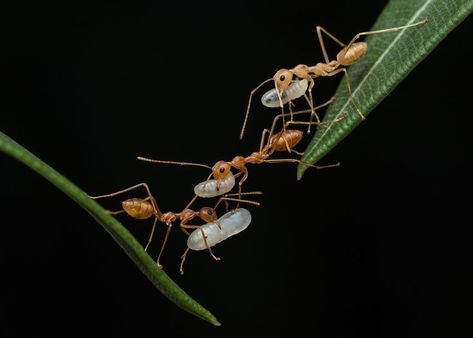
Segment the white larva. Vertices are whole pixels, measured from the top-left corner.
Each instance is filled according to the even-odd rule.
[[[209,248],[236,234],[246,229],[251,221],[251,214],[247,209],[239,208],[227,213],[214,222],[206,223],[192,232],[188,238],[187,245],[189,249],[197,251],[207,249],[207,247],[203,235],[204,234]]]
[[[285,104],[300,97],[304,95],[307,90],[308,86],[308,82],[305,78],[301,80],[296,80],[291,84],[290,84],[288,88],[283,91],[281,95],[282,103]],[[280,107],[280,103],[276,88],[273,88],[265,93],[262,97],[261,101],[264,106],[272,108],[276,108]]]
[[[197,196],[205,198],[209,198],[219,196],[231,191],[235,184],[235,179],[231,170],[225,178],[220,180],[212,179],[202,182],[198,184],[194,187],[194,191]]]

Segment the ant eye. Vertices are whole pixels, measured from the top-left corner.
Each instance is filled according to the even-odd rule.
[[[208,211],[207,209],[207,214],[210,215],[214,214],[213,213],[213,211],[209,209]]]
[[[285,76],[283,75],[281,75],[279,79],[281,80],[279,81],[284,81],[285,80]]]
[[[225,167],[221,166],[223,167],[220,167],[219,171],[221,172],[219,173],[224,173],[225,169]]]

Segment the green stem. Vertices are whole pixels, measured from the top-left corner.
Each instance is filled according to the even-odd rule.
[[[106,213],[104,209],[74,184],[40,159],[0,131],[0,150],[21,162],[32,169],[52,183],[80,205],[93,217],[97,220],[122,248],[137,266],[158,289],[168,298],[178,306],[187,311],[217,326],[221,325],[216,318],[207,310],[193,299],[186,293],[162,270],[158,268],[156,264],[146,252],[137,240],[115,219]]]

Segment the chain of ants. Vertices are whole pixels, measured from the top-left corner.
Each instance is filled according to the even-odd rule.
[[[300,163],[316,169],[337,167],[340,163],[324,166],[316,166],[295,158],[275,159],[269,159],[276,152],[285,152],[303,155],[293,148],[302,140],[304,132],[297,129],[288,129],[290,125],[307,125],[309,134],[311,125],[320,125],[328,122],[321,122],[316,111],[330,104],[336,98],[332,98],[320,106],[314,107],[312,93],[315,78],[335,75],[341,73],[346,77],[349,97],[359,117],[363,120],[364,116],[353,99],[351,87],[346,68],[351,65],[357,63],[367,51],[368,46],[366,42],[356,42],[361,36],[394,31],[427,23],[427,18],[415,23],[397,27],[374,31],[362,32],[355,35],[347,46],[322,27],[317,26],[316,31],[325,61],[311,66],[301,64],[291,69],[281,69],[271,78],[264,81],[251,91],[247,108],[240,136],[243,137],[250,110],[252,96],[265,83],[273,81],[280,107],[282,112],[274,118],[270,129],[264,129],[261,136],[259,150],[247,156],[236,156],[230,161],[217,161],[213,167],[195,163],[156,160],[138,156],[139,160],[157,163],[198,166],[209,168],[212,172],[203,183],[204,188],[213,176],[216,190],[214,196],[221,196],[213,207],[204,207],[198,210],[194,210],[190,208],[198,197],[197,193],[181,212],[161,212],[147,184],[141,183],[110,194],[92,197],[96,199],[115,196],[139,188],[144,188],[147,194],[147,198],[134,198],[123,201],[121,210],[107,212],[112,215],[125,213],[134,218],[142,220],[154,217],[154,222],[145,249],[147,250],[153,238],[157,222],[166,223],[167,229],[156,262],[158,266],[162,267],[160,260],[168,239],[173,223],[179,220],[179,227],[188,237],[190,230],[200,229],[205,246],[215,261],[220,259],[212,251],[201,225],[190,224],[194,219],[199,218],[206,223],[215,222],[220,228],[219,219],[215,210],[223,201],[228,211],[228,202],[237,202],[236,206],[233,210],[237,209],[240,203],[259,205],[259,202],[242,198],[242,196],[262,194],[259,192],[242,192],[242,187],[249,175],[247,164],[277,163]],[[293,112],[291,108],[292,102],[288,102],[290,113],[284,113],[283,94],[298,80],[307,80],[309,85],[305,88],[299,89],[304,93],[298,93],[297,97],[304,96],[309,105],[310,109]],[[324,44],[322,33],[326,34],[329,38],[342,47],[335,60],[329,60]],[[231,183],[227,183],[232,167],[238,171],[235,177],[241,176],[238,182],[238,192],[229,194],[227,190],[232,190],[234,182],[232,177]],[[293,117],[299,115],[311,113],[309,121],[296,121]],[[181,274],[184,260],[189,249],[188,247],[181,259]],[[276,132],[276,124],[282,119],[282,128]],[[340,119],[329,122],[337,122],[346,117],[345,113]],[[229,189],[220,189],[228,185]]]

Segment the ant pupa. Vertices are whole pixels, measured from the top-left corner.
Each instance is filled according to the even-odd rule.
[[[197,217],[207,223],[217,221],[218,217],[215,210],[218,205],[223,201],[232,201],[243,202],[256,205],[259,205],[259,202],[228,197],[233,194],[224,195],[219,199],[213,208],[208,207],[204,207],[197,211],[195,211],[187,207],[180,212],[161,212],[157,205],[156,201],[146,183],[140,183],[135,185],[113,193],[97,196],[89,196],[93,199],[110,198],[130,191],[142,187],[145,189],[148,196],[145,198],[133,198],[122,201],[122,208],[117,211],[107,211],[111,215],[117,215],[123,213],[127,213],[130,217],[141,220],[148,219],[154,216],[154,221],[146,246],[143,248],[147,251],[155,232],[156,225],[158,221],[166,224],[167,230],[156,261],[157,265],[161,268],[160,259],[167,243],[172,226],[175,221],[180,220],[180,229],[187,234],[186,228],[192,228],[196,227],[187,223]],[[258,194],[262,194],[259,192],[246,192],[241,195]],[[211,253],[213,257],[217,258]]]
[[[271,108],[280,108],[280,103],[285,104],[289,103],[294,100],[304,95],[307,90],[309,84],[306,79],[297,80],[297,79],[289,85],[279,96],[275,88],[273,88],[268,91],[261,97],[261,101],[264,106]]]
[[[216,221],[209,222],[203,225],[195,227],[193,232],[189,236],[187,242],[187,247],[184,253],[181,257],[180,272],[184,275],[183,267],[186,257],[190,249],[191,250],[198,251],[208,249],[209,251],[211,247],[239,233],[247,228],[251,221],[251,214],[247,209],[241,208],[236,209],[228,212],[221,217]]]
[[[356,110],[362,121],[364,116],[353,99],[350,82],[346,68],[347,67],[356,63],[364,56],[368,48],[367,42],[356,42],[360,37],[370,35],[397,31],[402,29],[406,29],[426,23],[428,19],[424,19],[417,22],[401,26],[372,31],[360,32],[353,37],[349,44],[345,44],[338,39],[321,26],[316,27],[317,36],[321,47],[325,62],[320,62],[313,66],[309,66],[304,64],[300,64],[290,69],[281,69],[276,72],[272,78],[264,81],[251,91],[245,117],[240,135],[241,140],[243,137],[250,109],[252,97],[257,90],[264,84],[272,80],[279,100],[279,106],[283,109],[284,102],[283,97],[285,91],[291,88],[295,80],[308,80],[309,105],[312,111],[311,120],[314,115],[317,119],[316,110],[313,106],[312,91],[314,84],[314,78],[324,76],[333,76],[341,72],[345,74],[349,96],[349,100],[352,100]],[[337,53],[336,60],[330,60],[327,53],[323,39],[322,32],[343,48]],[[275,95],[268,92],[267,95]],[[309,126],[308,133],[310,132],[310,124]],[[291,100],[287,100],[289,104]]]

